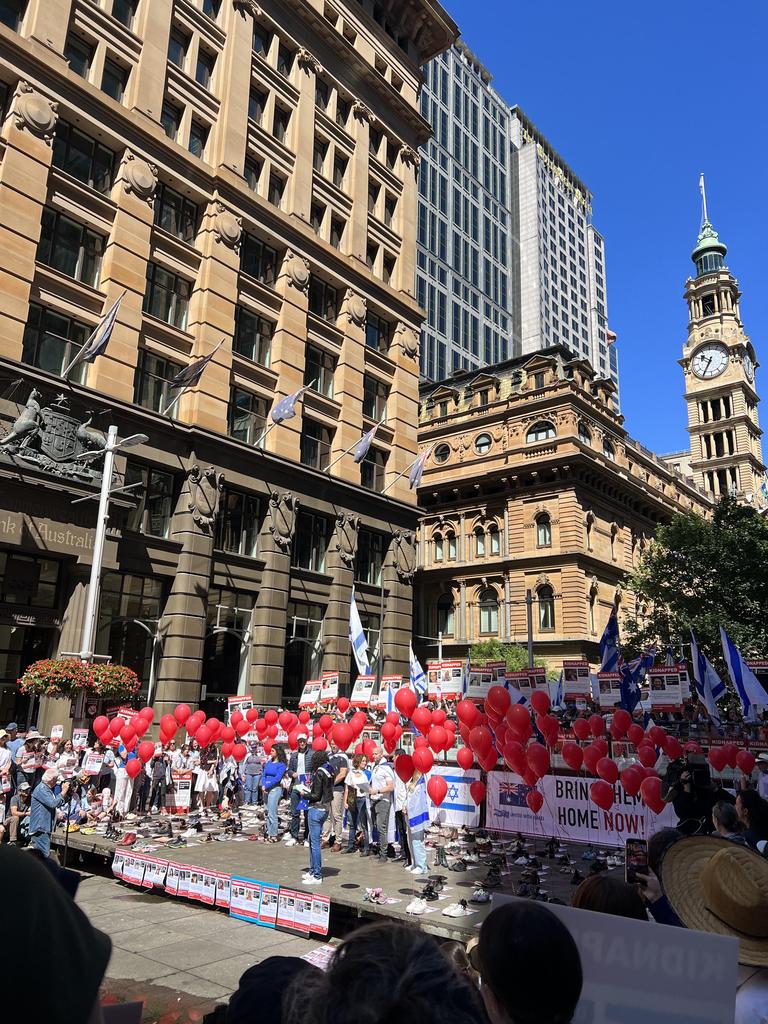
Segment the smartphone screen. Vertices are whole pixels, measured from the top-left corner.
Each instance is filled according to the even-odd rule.
[[[626,839],[625,858],[625,878],[628,883],[633,884],[637,881],[637,873],[646,874],[649,866],[647,841],[642,839]]]

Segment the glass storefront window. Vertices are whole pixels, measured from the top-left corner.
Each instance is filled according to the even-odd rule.
[[[144,623],[153,632],[161,614],[164,601],[164,581],[152,577],[108,572],[103,577],[102,581],[97,638],[97,651],[111,655],[112,663],[128,666],[136,672],[142,683],[142,694],[146,695],[151,669],[153,643],[152,636],[140,623]]]
[[[0,602],[30,607],[51,608],[57,606],[57,595],[60,565],[56,560],[18,554],[16,552],[0,551]]]
[[[289,601],[288,605],[283,694],[283,701],[296,701],[300,695],[305,682],[309,679],[318,678],[321,670],[323,649],[322,638],[322,627],[326,608],[320,605],[305,602]]]

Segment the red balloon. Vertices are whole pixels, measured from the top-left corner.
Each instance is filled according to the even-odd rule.
[[[457,727],[457,722],[451,719],[447,719],[442,723],[434,723],[437,724],[442,724],[447,729],[451,731],[455,734]]]
[[[708,752],[708,759],[712,767],[717,773],[721,773],[726,766],[727,760],[727,756],[723,747],[711,747]]]
[[[756,761],[755,757],[750,751],[744,750],[740,750],[737,755],[736,760],[737,766],[745,775],[749,776],[754,769]]]
[[[727,743],[722,748],[726,758],[726,765],[732,769],[737,767],[738,747],[732,743]]]
[[[228,726],[221,729],[221,739],[225,742],[232,743],[235,739],[236,733],[235,729],[230,726]]]
[[[245,759],[248,753],[246,745],[242,743],[237,743],[233,746],[232,755],[238,763]]]
[[[268,756],[272,752],[274,745],[273,741],[270,739],[265,739],[263,743],[263,749]]]
[[[605,722],[602,716],[594,714],[589,717],[588,722],[590,733],[596,738],[605,734]]]
[[[457,762],[464,771],[467,771],[471,769],[474,763],[474,753],[469,747],[461,747],[457,753]]]
[[[246,717],[247,721],[253,724],[258,717],[258,710],[254,707],[247,709],[246,713]]]
[[[325,750],[328,744],[326,738],[322,736],[320,736],[313,739],[312,744],[312,750]]]
[[[278,721],[281,728],[287,731],[291,723],[291,719],[292,717],[291,713],[287,711],[283,711],[278,717]]]
[[[535,773],[527,766],[522,776],[524,783],[531,789],[535,788],[539,781]]]
[[[385,717],[385,721],[394,725],[398,725],[400,720],[400,716],[396,711],[392,711],[387,713]]]
[[[439,708],[432,711],[432,725],[437,725],[444,726],[446,722],[447,718],[446,712],[442,709]]]
[[[475,804],[478,806],[482,803],[486,795],[486,784],[479,780],[477,780],[470,784],[470,795]]]
[[[595,775],[597,771],[597,762],[604,756],[600,749],[593,743],[586,747],[583,751],[584,766],[591,774]]]
[[[332,735],[334,741],[341,751],[346,751],[354,739],[354,734],[353,730],[349,724],[345,722],[341,722],[336,724],[333,728]]]
[[[353,751],[354,755],[364,755],[364,749],[362,743],[358,743],[355,747]]]
[[[168,734],[164,730],[160,729],[159,738],[160,743],[165,747],[173,740],[173,736]]]
[[[344,714],[348,709],[350,705],[350,700],[346,697],[343,696],[337,699],[337,707],[340,713]]]
[[[238,736],[244,736],[251,731],[251,724],[245,719],[243,719],[237,723],[235,730]],[[224,731],[224,727],[220,730],[220,735],[223,736]]]
[[[643,802],[653,813],[660,814],[664,809],[666,805],[661,796],[661,780],[655,776],[644,779],[640,787],[640,795]]]
[[[566,741],[562,747],[562,757],[568,767],[577,772],[582,766],[584,758],[582,749],[579,745],[572,741]]]
[[[618,778],[618,768],[615,762],[611,759],[607,757],[602,757],[597,763],[597,773],[607,784],[614,785]]]
[[[395,726],[390,722],[385,722],[381,727],[381,735],[383,739],[387,741],[391,741],[395,736]]]
[[[596,738],[591,744],[593,748],[599,752],[601,757],[608,756],[609,748],[607,741],[603,738]]]
[[[350,720],[350,724],[355,732],[359,734],[365,726],[367,722],[367,715],[362,711],[356,711]]]
[[[513,771],[522,776],[528,770],[528,765],[525,750],[520,742],[513,740],[507,742],[503,749],[502,755],[505,762]]]
[[[328,733],[333,726],[333,721],[332,717],[328,714],[323,714],[320,718],[318,723],[323,731],[323,732]]]
[[[212,736],[211,730],[207,725],[203,724],[197,729],[196,736],[201,748],[205,748],[210,744]]]
[[[533,742],[528,748],[527,753],[527,762],[531,769],[539,778],[545,775],[550,770],[550,758],[549,753],[545,747],[537,742]]]
[[[183,726],[191,716],[192,712],[190,707],[186,704],[182,703],[177,706],[174,711],[174,716],[176,721],[179,726]]]
[[[132,752],[137,743],[138,739],[135,734],[127,740],[123,741],[125,749],[129,752]]]
[[[278,713],[274,709],[270,709],[265,713],[264,718],[268,726],[277,723],[278,719]]]
[[[479,713],[475,704],[471,700],[463,699],[456,705],[456,713],[459,721],[467,726],[471,729],[477,722]]]
[[[238,710],[235,710],[230,716],[229,724],[234,728],[236,728],[237,724],[244,719],[244,715]]]
[[[139,760],[143,763],[150,761],[154,753],[155,744],[150,741],[143,741],[139,744],[137,752]]]
[[[653,742],[655,746],[663,748],[667,735],[666,731],[661,726],[655,725],[648,730],[648,735]]]
[[[98,736],[99,740],[103,746],[110,746],[114,739],[108,727],[107,729]]]
[[[496,765],[498,761],[498,752],[492,747],[483,754],[478,754],[478,761],[482,769],[486,772],[491,771]]]
[[[296,750],[298,747],[298,730],[295,730],[288,734],[288,744],[290,750]]]
[[[640,772],[637,768],[630,766],[622,771],[620,775],[620,783],[625,792],[629,796],[635,796],[639,791],[643,778]]]
[[[388,754],[393,754],[397,744],[396,738],[392,738],[392,739],[384,741],[383,745],[385,749]]]
[[[396,773],[403,783],[408,783],[412,778],[415,770],[413,758],[406,754],[402,754],[395,759],[394,766]]]
[[[614,712],[611,724],[612,732],[615,730],[618,739],[626,735],[632,723],[631,715],[624,709],[618,709]]]
[[[657,758],[657,754],[655,748],[648,744],[641,744],[637,749],[638,758],[643,766],[650,768],[656,764]]]
[[[413,764],[416,770],[424,774],[429,773],[434,765],[434,757],[430,750],[425,747],[419,747],[414,750],[412,757]]]
[[[144,718],[138,715],[135,718],[134,728],[136,733],[140,737],[144,735],[149,727],[149,722]]]
[[[377,744],[372,739],[368,739],[363,742],[363,746],[364,752],[367,758],[372,759],[377,749]]]
[[[273,740],[277,738],[279,731],[279,726],[275,723],[274,723],[267,726],[267,735]],[[317,749],[326,749],[323,747],[321,748],[314,748]]]
[[[109,729],[110,722],[106,716],[100,715],[95,718],[93,722],[93,730],[96,735],[100,736]]]
[[[699,744],[695,741],[689,740],[684,746],[684,751],[687,753],[693,753],[698,755],[702,755],[702,750]]]
[[[417,707],[418,701],[417,697],[413,690],[407,687],[401,687],[395,694],[394,702],[396,707],[402,716],[406,719],[410,719]]]
[[[683,757],[684,753],[684,748],[676,737],[672,736],[667,736],[663,748],[664,752],[670,760],[675,760]]]
[[[549,711],[551,703],[548,694],[542,690],[535,690],[530,697],[530,702],[535,711],[542,716],[546,715]]]
[[[160,721],[160,726],[163,731],[172,738],[177,730],[178,726],[177,725],[176,720],[172,714],[165,714]]]
[[[137,759],[132,759],[126,763],[126,771],[129,777],[133,779],[142,771],[142,763]]]
[[[627,729],[627,736],[630,742],[636,747],[641,743],[645,735],[642,727],[638,723],[634,723]]]
[[[186,724],[186,731],[190,737],[195,737],[199,729],[201,722],[193,715]]]
[[[471,730],[469,740],[471,748],[479,755],[487,753],[491,748],[493,744],[492,736],[489,730],[482,726],[476,726]]]
[[[510,728],[524,735],[530,735],[531,728],[530,717],[530,713],[524,705],[516,704],[510,707],[506,713],[506,719]]]
[[[559,722],[554,716],[550,714],[544,715],[537,715],[536,723],[539,730],[544,737],[547,745],[553,748],[557,741],[559,733]]]
[[[123,718],[120,716],[116,716],[109,724],[109,731],[113,737],[118,736],[125,724]]]
[[[440,806],[447,795],[448,787],[444,778],[439,775],[434,775],[428,781],[427,786],[427,790],[431,800],[436,806]]]
[[[130,723],[126,723],[121,729],[119,734],[124,743],[128,743],[131,739],[135,739],[135,731],[133,727]]]
[[[257,719],[255,723],[255,727],[257,732],[259,736],[263,736],[266,732],[268,727],[267,723],[265,719]]]
[[[614,802],[614,792],[613,787],[603,780],[599,780],[590,784],[590,799],[599,807],[605,811],[609,810]]]
[[[230,741],[226,741],[221,744],[221,755],[227,759],[233,753],[234,743]]]
[[[151,707],[147,706],[138,711],[140,712],[138,713],[150,723],[154,720],[154,711]]]
[[[430,710],[423,705],[419,705],[413,713],[411,719],[414,725],[421,733],[426,735],[432,723],[432,714]]]
[[[542,807],[544,802],[543,794],[537,790],[533,790],[526,795],[526,802],[531,811],[535,814],[538,814]]]
[[[583,741],[588,739],[591,735],[589,723],[586,719],[579,718],[574,720],[572,727],[574,733],[579,740]]]
[[[413,740],[413,745],[414,749],[428,748],[428,740],[426,736],[416,735]]]
[[[448,733],[446,729],[439,725],[433,725],[430,730],[428,736],[429,744],[432,750],[436,753],[444,750],[446,741],[448,737]]]
[[[503,717],[510,707],[511,701],[511,696],[509,691],[504,686],[498,685],[490,687],[484,701],[486,713],[493,711],[499,718]]]

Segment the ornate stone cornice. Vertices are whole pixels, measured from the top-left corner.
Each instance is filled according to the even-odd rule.
[[[317,75],[321,75],[324,71],[323,67],[314,55],[307,49],[303,47],[297,51],[296,58],[300,66],[308,70],[312,71]]]
[[[14,99],[14,107],[13,114],[17,129],[25,130],[51,144],[53,139],[58,118],[58,103],[50,100],[39,92],[29,83],[23,80],[18,83]]]
[[[238,11],[244,14],[249,14],[254,17],[260,17],[262,14],[262,10],[256,2],[256,0],[233,0],[233,7]]]
[[[133,193],[140,199],[152,205],[158,180],[158,169],[156,165],[152,164],[130,151],[126,151],[123,167],[123,186],[127,194]]]

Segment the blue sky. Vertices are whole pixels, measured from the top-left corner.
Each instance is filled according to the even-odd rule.
[[[768,5],[761,0],[735,0],[728,6],[708,0],[649,0],[637,5],[595,0],[579,5],[563,0],[442,0],[460,27],[463,39],[492,73],[494,87],[507,102],[521,107],[594,194],[593,221],[605,237],[609,323],[618,336],[623,410],[630,433],[659,454],[688,446],[682,371],[677,364],[686,335],[686,308],[682,295],[700,222],[699,173],[705,171],[710,219],[729,248],[727,263],[741,284],[741,317],[764,366],[756,384],[768,401],[768,298],[760,248],[766,229],[768,136],[766,132],[765,42],[768,37]],[[768,422],[768,408],[763,409],[764,427]]]

